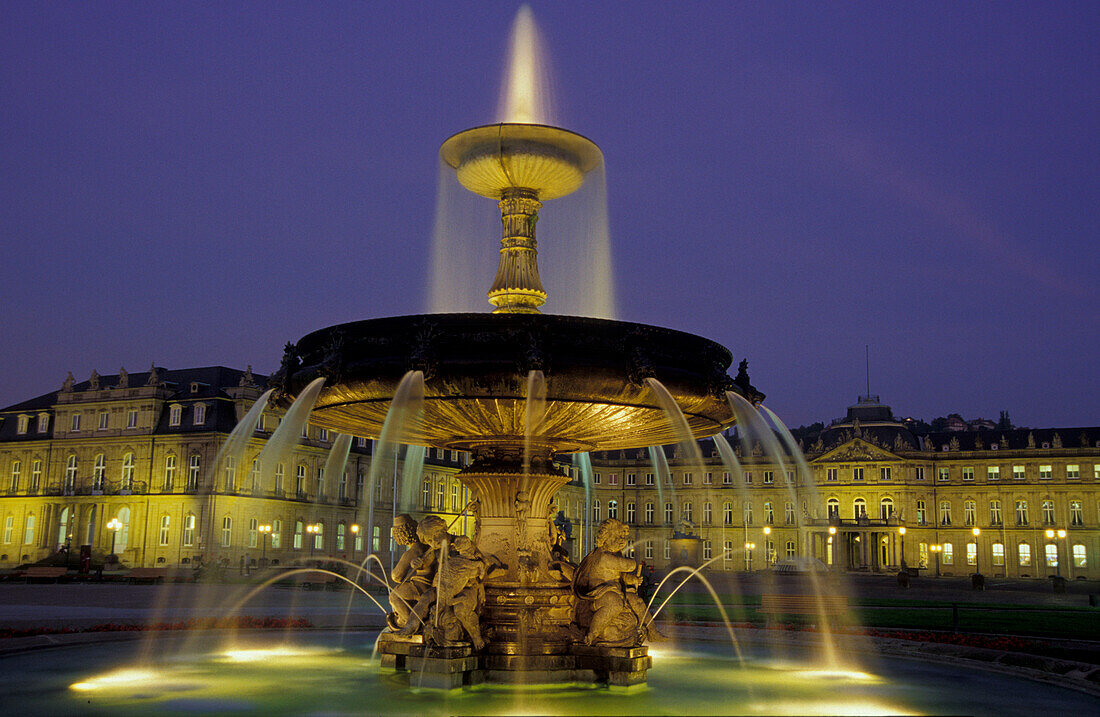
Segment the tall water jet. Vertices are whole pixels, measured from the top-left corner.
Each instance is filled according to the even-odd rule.
[[[524,3],[517,12],[510,35],[508,57],[495,119],[500,123],[553,124],[556,120],[553,111],[552,92],[548,59],[539,35],[530,6]]]

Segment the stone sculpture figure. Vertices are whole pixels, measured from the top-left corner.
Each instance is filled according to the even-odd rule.
[[[633,646],[640,645],[648,639],[657,639],[661,636],[649,623],[646,606],[636,591],[642,582],[640,561],[621,555],[629,540],[629,527],[616,519],[605,519],[599,526],[596,536],[596,549],[584,558],[574,576],[573,588],[577,599],[574,621],[584,634],[584,641],[586,645]]]
[[[430,586],[434,577],[434,562],[425,558],[431,558],[429,547],[418,539],[418,524],[409,514],[402,514],[395,517],[392,532],[396,544],[407,546],[405,552],[391,571],[391,579],[395,585],[390,592],[389,598],[392,612],[387,615],[387,622],[391,630],[396,631],[405,627],[412,609],[418,603],[421,596]]]
[[[446,523],[439,516],[428,515],[416,526],[416,536],[425,549],[421,555],[411,560],[410,566],[417,571],[417,579],[423,587],[398,634],[406,636],[422,633],[429,614],[435,605],[437,596],[436,577],[441,553],[448,541],[449,536]]]
[[[480,613],[485,601],[484,582],[490,567],[467,536],[457,536],[450,540],[448,546],[441,547],[448,552],[440,562],[435,583],[436,594],[435,618],[432,622],[432,641],[437,643],[460,641],[464,635],[468,636],[475,649],[479,651],[486,645],[480,627]]]

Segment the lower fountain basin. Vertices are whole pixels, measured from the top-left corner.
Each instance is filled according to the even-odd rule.
[[[713,435],[732,424],[734,417],[723,392],[736,389],[727,372],[732,358],[729,351],[715,342],[684,332],[634,323],[558,315],[469,313],[417,315],[352,322],[321,329],[302,338],[274,378],[287,399],[296,395],[312,380],[322,375],[326,380],[309,421],[314,425],[351,435],[378,437],[400,380],[410,370],[422,370],[424,377],[423,412],[404,422],[399,442],[468,450],[488,445],[522,445],[526,432],[527,399],[530,371],[540,371],[545,381],[546,408],[530,435],[552,451],[627,449],[674,443],[680,440],[645,379],[652,377],[662,382],[684,412],[690,430],[697,437]]]
[[[447,691],[416,688],[415,677],[382,670],[370,653],[377,633],[312,632],[286,635],[242,634],[230,650],[223,646],[224,636],[156,636],[150,644],[137,640],[18,654],[0,659],[0,675],[9,686],[4,700],[12,714],[132,714],[204,712],[222,714],[559,714],[950,714],[1027,715],[1061,711],[1086,715],[1095,711],[1096,697],[1011,675],[962,668],[958,665],[886,658],[875,658],[873,669],[821,670],[797,647],[786,648],[784,661],[773,660],[762,648],[750,648],[743,665],[730,655],[730,646],[716,643],[680,643],[679,648],[656,651],[647,686],[622,689],[569,684],[529,688],[486,685]]]

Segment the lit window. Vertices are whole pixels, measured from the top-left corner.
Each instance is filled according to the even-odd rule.
[[[950,502],[945,500],[940,502],[939,517],[939,521],[941,525],[951,525],[951,509]]]
[[[1066,466],[1066,477],[1071,480],[1075,480],[1080,478],[1080,469],[1078,464],[1070,464]]]
[[[184,520],[183,543],[184,547],[190,547],[194,545],[194,538],[196,518],[193,514],[188,514]]]
[[[272,530],[270,536],[271,546],[273,549],[277,549],[281,548],[281,520],[275,519],[272,523]]]
[[[12,542],[12,535],[14,527],[14,516],[9,515],[5,519],[3,537],[3,544],[9,544]]]
[[[774,477],[773,471],[763,471],[763,484],[769,484],[773,483],[773,475]]]
[[[26,516],[24,538],[23,543],[26,545],[30,545],[34,543],[35,516],[31,514]]]
[[[335,550],[342,551],[345,549],[345,536],[346,526],[342,522],[337,525]]]
[[[610,500],[608,503],[608,519],[617,519],[617,511],[618,503],[614,500]]]
[[[222,530],[221,543],[222,547],[228,547],[231,545],[232,523],[231,517],[225,515],[222,522]]]
[[[968,565],[976,565],[977,561],[977,546],[975,542],[966,543],[966,557]]]
[[[1072,546],[1073,558],[1073,566],[1077,568],[1087,568],[1087,560],[1086,545],[1077,543]]]
[[[942,563],[946,565],[953,565],[953,543],[944,543],[942,553]]]
[[[1039,470],[1039,478],[1042,480],[1047,480],[1051,479],[1052,475],[1052,465],[1040,465]]]
[[[1021,526],[1025,526],[1029,524],[1028,505],[1027,500],[1017,500],[1015,503],[1016,525]]]
[[[18,490],[21,472],[21,461],[16,460],[11,463],[11,485],[10,487],[12,493]]]
[[[999,526],[1003,524],[1002,506],[1000,500],[991,500],[989,505],[990,513],[990,524],[994,526]]]
[[[968,526],[972,526],[976,525],[976,502],[973,500],[966,500],[964,503],[964,525]]]
[[[941,467],[938,473],[938,477],[939,481],[944,482],[948,481],[950,477],[949,468],[945,467]]]
[[[138,411],[136,410],[129,410],[127,414],[127,423],[126,427],[129,429],[133,429],[137,427]]]
[[[1055,509],[1053,500],[1044,500],[1041,502],[1042,518],[1043,525],[1053,525],[1055,522]]]
[[[1070,524],[1074,526],[1083,526],[1083,517],[1082,500],[1069,500],[1070,516]]]
[[[302,548],[303,528],[303,523],[300,519],[295,522],[292,545],[293,549],[298,550]]]
[[[1030,545],[1026,543],[1022,543],[1018,545],[1018,564],[1022,567],[1031,567],[1031,552]]]
[[[1026,476],[1025,466],[1021,465],[1013,465],[1012,469],[1013,473],[1013,480],[1025,480]]]
[[[997,567],[1005,566],[1005,552],[1003,543],[996,542],[991,545],[992,560],[992,564]]]
[[[1053,544],[1045,544],[1045,563],[1047,567],[1058,567],[1058,552],[1057,545]]]
[[[964,467],[962,470],[962,481],[974,481],[974,467]]]
[[[1000,466],[987,466],[987,480],[992,481],[999,480],[1000,474]]]

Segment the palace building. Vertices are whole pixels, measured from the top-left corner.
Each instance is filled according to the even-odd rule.
[[[863,396],[804,450],[805,464],[789,451],[770,457],[760,441],[740,442],[735,429],[725,436],[736,459],[726,464],[714,439],[699,441],[699,457],[671,448],[596,453],[563,466],[573,479],[557,494],[557,522],[568,535],[574,557],[583,552],[601,519],[618,518],[634,529],[633,554],[658,568],[709,562],[709,571],[803,568],[812,564],[838,570],[895,572],[904,565],[927,574],[1081,578],[1100,579],[1100,428],[951,430],[917,436],[874,396]],[[338,557],[358,562],[373,551],[388,565],[393,547],[389,535],[396,509],[442,516],[457,534],[473,532],[469,493],[455,476],[470,460],[464,452],[427,448],[421,471],[417,450],[376,468],[371,491],[374,442],[354,437],[342,472],[331,459],[336,436],[307,424],[280,463],[263,470],[258,457],[282,419],[281,410],[265,409],[240,458],[218,456],[233,428],[265,391],[266,377],[222,366],[175,370],[152,367],[148,372],[65,380],[60,389],[0,410],[0,567],[12,567],[88,546],[99,560],[113,552],[127,566],[282,564]]]

